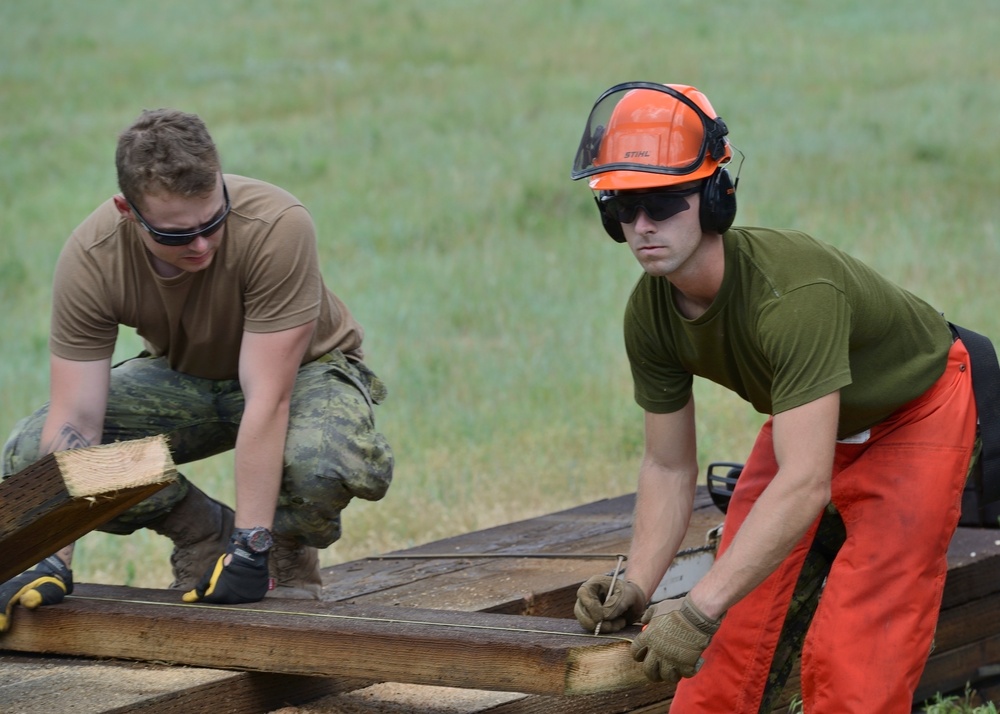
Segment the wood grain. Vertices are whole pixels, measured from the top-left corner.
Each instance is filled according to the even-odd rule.
[[[0,482],[0,551],[5,555],[0,561],[0,583],[7,580],[110,520],[123,511],[148,497],[176,479],[176,472],[165,437],[160,436],[84,448],[47,455],[30,466]]]

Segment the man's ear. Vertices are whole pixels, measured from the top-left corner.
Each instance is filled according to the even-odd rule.
[[[122,195],[115,195],[113,199],[116,208],[121,215],[128,220],[134,220],[131,207]]]

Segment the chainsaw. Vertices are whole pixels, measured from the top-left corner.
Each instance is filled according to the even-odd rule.
[[[650,598],[651,602],[680,597],[686,594],[709,570],[714,562],[722,532],[722,523],[707,531],[705,545],[686,549],[679,551]],[[709,465],[707,473],[707,485],[713,504],[725,515],[738,478],[743,468],[743,464],[728,462],[714,462]]]

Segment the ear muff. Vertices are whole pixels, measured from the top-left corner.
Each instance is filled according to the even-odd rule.
[[[602,224],[605,230],[612,239],[619,243],[624,243],[626,240],[621,224],[613,217],[609,215],[605,207],[599,198],[607,192],[601,192],[593,198],[598,209]]]
[[[701,194],[700,209],[700,220],[703,231],[711,233],[723,233],[730,228],[735,218],[737,208],[735,185],[728,172],[725,168],[720,166],[704,183]]]

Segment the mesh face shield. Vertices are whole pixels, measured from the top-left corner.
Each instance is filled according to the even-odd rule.
[[[722,119],[710,115],[715,113],[705,96],[691,87],[643,82],[631,82],[613,86],[600,96],[592,109],[577,151],[571,175],[572,180],[591,177],[591,189],[635,188],[640,185],[661,186],[691,181],[710,176],[719,165],[727,162],[733,155],[725,137],[728,130]]]

